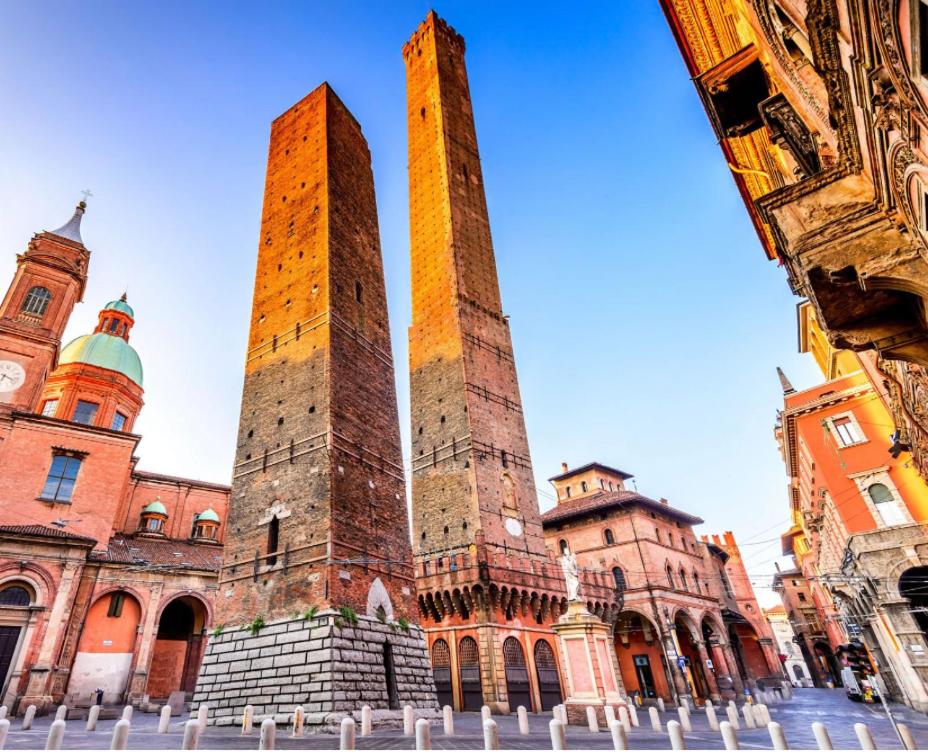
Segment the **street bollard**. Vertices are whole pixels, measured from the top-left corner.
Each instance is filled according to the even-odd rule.
[[[725,747],[726,750],[740,750],[735,727],[728,721],[724,721],[720,723],[720,729]]]
[[[429,721],[425,719],[418,719],[415,724],[416,750],[431,750],[430,727]]]
[[[767,704],[760,704],[753,707],[755,723],[759,728],[765,726],[772,721]]]
[[[292,726],[291,737],[303,737],[304,733],[304,710],[302,706],[296,706],[294,709]]]
[[[628,706],[619,706],[619,720],[626,732],[629,732],[631,727],[630,712]]]
[[[827,729],[823,723],[819,722],[813,722],[812,728],[819,750],[833,750],[832,743]]]
[[[630,703],[628,711],[631,722],[634,727],[639,727],[638,711],[634,703]]]
[[[261,722],[259,737],[259,750],[272,750],[276,749],[276,723],[273,718],[267,718]]]
[[[182,750],[194,750],[198,749],[199,738],[201,729],[196,719],[189,719],[184,726],[182,746]]]
[[[66,720],[67,716],[68,709],[66,705],[59,705],[56,712],[55,721],[61,721]]]
[[[63,719],[56,719],[51,725],[47,737],[45,748],[47,750],[60,750],[61,748],[66,727],[66,721]]]
[[[775,722],[768,722],[767,727],[773,745],[773,749],[778,750],[788,750],[790,749],[781,725]]]
[[[569,722],[567,710],[565,704],[561,704],[557,706],[559,719],[564,726],[568,726]]]
[[[719,724],[715,708],[710,702],[706,707],[706,715],[710,730],[715,731],[719,731]]]
[[[254,718],[254,709],[253,705],[246,705],[243,711],[241,735],[249,735],[252,733]]]
[[[652,730],[659,732],[662,731],[661,723],[659,713],[657,708],[653,707],[649,707],[649,713],[651,724]]]
[[[586,713],[589,731],[592,733],[599,733],[599,727],[597,713],[593,706],[586,706]]]
[[[680,724],[684,732],[692,732],[692,728],[689,709],[681,705],[678,709],[678,713]]]
[[[740,727],[738,713],[737,708],[731,703],[726,710],[729,723],[733,729],[738,730]]]
[[[864,723],[855,723],[854,729],[862,750],[875,750],[877,749],[871,733],[868,726]]]
[[[363,737],[370,736],[372,732],[372,708],[368,704],[361,707],[361,728],[360,735]]]
[[[484,747],[485,750],[499,750],[499,737],[497,724],[491,717],[483,721]]]
[[[85,731],[95,731],[97,724],[101,708],[101,705],[93,705],[89,710]]]
[[[35,704],[28,706],[24,715],[20,730],[31,730],[33,722],[37,710]]]
[[[122,718],[118,721],[114,727],[110,745],[110,750],[124,750],[128,749],[128,742],[131,724],[130,720]]]
[[[679,722],[671,720],[667,724],[667,730],[671,744],[671,749],[676,750],[685,750],[686,746],[683,732],[683,728]]]
[[[207,726],[208,708],[207,704],[204,703],[199,706],[197,714],[197,722],[201,729],[201,730],[205,730],[206,726]]]
[[[443,708],[443,719],[444,733],[446,736],[450,736],[454,735],[454,725],[453,710],[450,705],[445,705]]]
[[[567,750],[566,739],[566,732],[564,724],[556,717],[549,722],[549,726],[552,750]]]
[[[612,722],[616,720],[615,711],[612,705],[604,705],[604,712],[606,727],[607,729]]]
[[[134,710],[132,705],[126,705],[123,709],[123,711],[121,716],[121,720],[131,721],[133,714]]]
[[[0,750],[4,749],[7,736],[9,731],[10,725],[10,721],[7,719],[0,719]]]
[[[897,725],[900,737],[906,750],[917,750],[918,748],[910,729],[906,724],[898,723]],[[1,744],[0,748],[2,748]]]
[[[483,705],[481,708],[481,718],[483,722],[491,718],[491,711],[488,705]]]
[[[756,725],[752,709],[753,706],[749,703],[745,703],[742,708],[742,716],[743,716],[746,729],[752,729],[756,728]]]
[[[169,733],[172,710],[170,706],[166,704],[161,707],[158,729],[158,733],[162,734]]]
[[[407,704],[403,710],[403,728],[404,736],[414,736],[415,732],[415,716],[413,707]]]
[[[615,750],[627,750],[628,748],[627,727],[620,721],[612,721],[609,725],[609,729],[612,736],[613,744]]]
[[[530,730],[529,721],[527,711],[525,707],[520,705],[517,709],[517,715],[520,735],[530,735]]]
[[[0,720],[4,720],[7,719],[8,715],[8,707],[5,705],[0,705]]]
[[[662,698],[658,697],[656,703],[661,713],[667,712],[666,711],[666,706],[664,701]]]

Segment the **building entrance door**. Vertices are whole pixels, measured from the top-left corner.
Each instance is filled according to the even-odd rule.
[[[647,654],[633,656],[635,669],[640,691],[643,697],[650,698],[656,698],[657,696],[652,671],[650,665],[650,660]]]
[[[479,711],[483,704],[483,699],[480,675],[478,648],[476,641],[470,637],[463,637],[459,644],[458,657],[462,699],[461,710]]]
[[[552,648],[546,640],[537,640],[534,649],[534,656],[541,706],[541,710],[551,710],[563,701],[557,664]]]
[[[439,639],[433,643],[431,652],[432,666],[438,701],[440,707],[447,705],[453,706],[450,648],[445,640]]]
[[[21,627],[13,626],[2,626],[0,629],[0,693],[4,692],[18,641]]]
[[[510,710],[514,711],[519,705],[523,706],[529,711],[534,710],[532,705],[528,671],[523,650],[519,641],[513,637],[508,637],[503,644],[503,653]]]

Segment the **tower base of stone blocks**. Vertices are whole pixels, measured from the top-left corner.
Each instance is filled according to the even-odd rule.
[[[303,706],[305,728],[318,731],[337,731],[341,720],[348,715],[359,721],[362,705],[372,707],[374,728],[402,728],[402,707],[412,705],[418,717],[441,720],[424,632],[418,626],[383,622],[362,615],[351,620],[336,611],[327,610],[310,617],[270,622],[255,630],[251,627],[226,628],[209,639],[192,702],[193,709],[204,703],[208,706],[208,724],[219,726],[241,725],[245,705],[253,705],[255,723],[271,717],[279,724],[291,724],[295,707]]]

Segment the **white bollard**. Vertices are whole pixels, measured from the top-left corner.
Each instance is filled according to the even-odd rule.
[[[259,750],[272,750],[276,749],[276,723],[273,718],[268,718],[262,721],[260,729]],[[344,720],[343,722],[343,735],[344,733]]]
[[[415,724],[416,750],[431,750],[430,727],[429,721],[425,719],[418,719]]]
[[[242,720],[242,726],[241,735],[248,735],[252,733],[254,717],[254,709],[253,705],[246,705],[244,708]]]
[[[529,735],[530,733],[529,721],[527,711],[525,707],[520,705],[517,709],[519,732],[522,735]]]
[[[819,750],[833,750],[832,743],[827,729],[823,723],[819,722],[813,722],[812,728]]]
[[[556,717],[549,722],[549,726],[552,750],[567,750],[566,739],[566,733],[564,724]]]
[[[661,713],[667,712],[666,711],[666,706],[664,700],[658,696],[657,701],[657,706],[659,709]]]
[[[634,703],[629,703],[628,709],[629,715],[633,727],[639,727],[638,710]]]
[[[612,722],[616,720],[615,713],[613,706],[606,704],[603,708],[605,719],[606,727],[607,729]]]
[[[736,730],[740,728],[738,712],[737,707],[732,703],[730,703],[726,710],[729,724]]]
[[[372,708],[368,704],[361,707],[361,728],[360,735],[363,737],[370,736],[372,732]]]
[[[26,710],[23,719],[21,726],[21,730],[30,730],[37,710],[35,705],[29,705]]]
[[[95,731],[101,708],[99,705],[93,705],[89,710],[85,731]]]
[[[901,739],[902,739],[904,746],[907,750],[917,750],[918,748],[910,729],[906,724],[898,723],[897,725]],[[2,749],[2,744],[0,744],[0,749]]]
[[[483,721],[484,747],[485,750],[499,750],[499,737],[497,724],[491,717]]]
[[[292,726],[291,737],[297,738],[298,737],[303,737],[304,733],[304,710],[302,706],[296,706],[294,709]]]
[[[198,724],[201,728],[201,730],[205,730],[206,726],[207,726],[208,708],[207,704],[201,704],[198,709],[197,716],[197,720]]]
[[[680,724],[684,732],[692,732],[692,727],[689,710],[686,707],[682,706],[678,708],[678,713]]]
[[[651,724],[652,730],[659,732],[662,731],[661,723],[659,713],[657,708],[653,707],[649,707],[649,713]]]
[[[752,711],[754,715],[755,723],[758,727],[763,727],[770,723],[772,719],[770,718],[769,709],[766,704],[754,705]]]
[[[710,730],[713,731],[719,731],[719,724],[715,708],[711,703],[708,703],[706,707],[706,715]]]
[[[569,718],[565,703],[558,706],[559,712],[559,719],[565,727],[569,725]]]
[[[66,726],[65,720],[61,719],[56,719],[51,725],[48,734],[45,747],[46,750],[60,750],[62,744]]]
[[[454,735],[454,725],[453,710],[450,705],[445,705],[443,708],[443,719],[444,733],[446,736],[450,736]]]
[[[724,721],[720,723],[720,729],[725,747],[726,750],[740,750],[735,727],[728,721]]]
[[[403,711],[403,730],[404,736],[415,736],[415,715],[414,710],[411,705],[405,705]]]
[[[199,738],[201,729],[196,719],[190,719],[185,723],[182,746],[182,750],[194,750],[198,749]]]
[[[114,727],[110,746],[110,750],[124,750],[128,749],[128,741],[131,724],[130,720],[123,718],[118,721]]]
[[[754,729],[756,726],[751,703],[745,703],[742,708],[742,715],[744,719],[746,729]]]
[[[877,749],[871,733],[868,726],[864,723],[855,723],[854,727],[855,733],[860,743],[861,750],[875,750]]]
[[[123,709],[123,711],[121,716],[121,720],[125,720],[131,722],[134,710],[132,705],[126,705]]]
[[[768,722],[767,727],[773,746],[774,750],[788,750],[790,749],[781,725],[775,722]]]
[[[169,705],[163,705],[161,709],[158,728],[158,733],[161,734],[169,733],[172,710]]]
[[[5,742],[9,731],[10,725],[10,721],[7,719],[0,719],[0,750],[3,750],[5,746]]]
[[[612,736],[614,750],[623,751],[628,749],[627,727],[622,722],[613,720],[609,725],[609,729]]]
[[[55,720],[58,721],[66,720],[68,710],[67,706],[62,704],[63,705],[58,706],[56,713]]]
[[[355,750],[355,740],[356,730],[353,718],[346,717],[341,720],[340,737],[340,750]]]
[[[667,724],[667,729],[671,744],[671,748],[674,750],[685,750],[686,746],[683,732],[683,728],[679,722],[671,720]]]
[[[592,733],[599,733],[599,727],[597,713],[593,706],[586,706],[586,713],[589,731]]]
[[[481,718],[483,722],[491,718],[491,711],[488,705],[483,705],[481,708]]]
[[[8,707],[5,705],[0,705],[0,720],[4,720],[8,718]]]
[[[629,709],[627,706],[618,706],[619,716],[619,721],[623,726],[625,731],[629,732],[631,727],[631,723]]]

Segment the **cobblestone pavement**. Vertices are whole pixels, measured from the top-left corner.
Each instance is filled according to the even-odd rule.
[[[812,721],[822,721],[829,730],[835,749],[860,749],[854,730],[854,723],[868,724],[879,749],[902,749],[881,706],[850,702],[841,690],[796,689],[794,700],[771,707],[771,718],[782,725],[791,749],[817,749],[811,729]],[[129,743],[130,749],[180,749],[185,718],[174,717],[169,734],[157,735],[158,716],[135,711]],[[497,718],[501,749],[550,749],[548,730],[550,715],[530,715],[531,735],[520,736],[515,716]],[[480,716],[476,713],[455,714],[456,735],[445,738],[439,726],[432,726],[432,749],[483,749]],[[68,720],[64,749],[108,749],[115,720],[100,721],[97,732],[84,732],[84,720]],[[200,739],[200,750],[258,749],[257,726],[252,736],[241,736],[236,729],[209,728]],[[32,731],[21,732],[19,719],[12,723],[6,745],[7,749],[43,749],[51,721],[51,716],[36,720]],[[688,750],[723,749],[721,735],[709,729],[704,713],[695,711],[691,716],[694,731],[686,735]],[[667,733],[651,731],[647,713],[641,713],[640,727],[631,731],[629,749],[670,749]],[[339,739],[334,735],[309,735],[296,740],[281,728],[277,738],[277,749],[338,749]],[[591,734],[583,727],[570,726],[568,730],[569,749],[612,750],[612,742],[609,733]],[[357,738],[357,749],[414,749],[414,738],[399,734],[375,732],[371,737]],[[928,717],[898,705],[892,707],[897,720],[909,725],[920,748],[928,748]],[[766,730],[742,730],[737,733],[742,749],[773,749]],[[669,711],[661,716],[662,726],[677,717]]]

